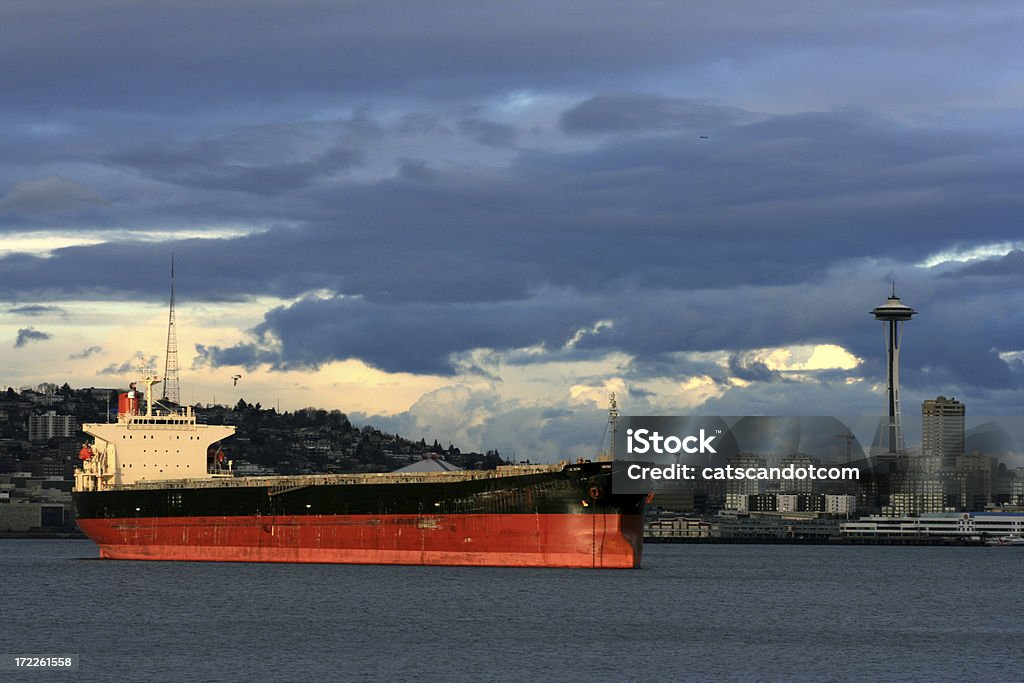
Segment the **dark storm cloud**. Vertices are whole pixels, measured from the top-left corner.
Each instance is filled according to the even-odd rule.
[[[588,318],[587,312],[579,308],[571,311],[561,302],[532,300],[494,305],[417,303],[406,305],[378,305],[359,299],[307,300],[270,311],[255,331],[256,342],[227,348],[198,346],[199,364],[252,366],[267,363],[279,369],[318,366],[327,361],[357,358],[384,370],[449,375],[456,371],[450,356],[456,352],[480,348],[508,349],[538,343],[557,347],[564,345]]]
[[[916,386],[933,388],[940,394],[942,387],[971,386],[992,389],[1020,389],[1024,377],[1014,373],[998,355],[1003,351],[1020,350],[1024,345],[1019,311],[1024,302],[1021,294],[992,288],[971,287],[955,292],[940,291],[934,296],[921,300],[921,316],[906,325],[908,332],[906,348],[914,349],[917,361],[907,366],[906,372],[901,368],[901,378]]]
[[[43,341],[51,339],[52,335],[42,331],[38,331],[31,327],[27,328],[19,328],[14,347],[19,348],[23,347],[29,343],[39,341]]]
[[[397,175],[398,179],[415,182],[429,182],[436,179],[436,175],[423,160],[411,160],[405,159],[399,161],[398,166]]]
[[[613,133],[640,132],[686,129],[694,131],[710,132],[741,120],[756,118],[750,114],[734,108],[717,106],[699,102],[654,95],[624,94],[620,95],[598,95],[583,102],[563,113],[560,119],[562,128],[568,133],[589,132]]]
[[[115,163],[129,167],[153,179],[192,188],[241,191],[257,194],[271,194],[292,191],[312,182],[349,169],[361,160],[360,152],[342,147],[332,148],[308,161],[259,165],[240,164],[224,157],[222,150],[196,145],[189,149],[179,150],[157,147],[142,149],[112,158]]]
[[[515,144],[518,134],[517,130],[512,126],[478,118],[466,118],[461,121],[459,125],[461,131],[483,145],[497,147],[507,147]]]
[[[885,374],[881,327],[867,312],[887,295],[887,283],[868,270],[856,274],[856,279],[832,276],[814,287],[795,286],[687,293],[670,291],[607,295],[540,292],[519,302],[442,305],[425,303],[379,304],[364,300],[310,300],[268,313],[252,342],[226,348],[200,347],[200,362],[215,365],[269,365],[277,368],[314,367],[323,362],[355,357],[385,370],[450,374],[459,369],[458,354],[481,347],[510,353],[501,361],[508,364],[598,359],[607,352],[622,351],[636,355],[633,363],[622,372],[628,381],[705,375],[726,386],[731,377],[762,384],[784,381],[785,376],[755,359],[743,349],[811,343],[839,343],[866,361],[853,371],[820,371],[814,374],[825,385],[859,377],[875,383]],[[1011,372],[995,351],[1017,349],[1021,337],[1014,311],[1024,304],[1024,296],[1006,298],[996,291],[926,296],[929,278],[920,274],[906,283],[905,299],[922,313],[907,325],[902,376],[908,385],[938,394],[960,385],[997,390],[1021,387],[1024,377]],[[725,365],[678,356],[679,352],[711,352],[733,349]],[[980,335],[960,317],[966,309],[974,321],[989,321]],[[578,337],[577,332],[590,329],[597,320],[612,320],[612,325]],[[515,349],[541,344],[546,352],[516,354]]]
[[[69,360],[85,359],[102,352],[102,347],[98,346],[92,346],[85,349],[80,352],[71,354],[68,357]]]
[[[6,194],[0,198],[0,214],[14,214],[21,217],[34,217],[72,214],[84,211],[93,211],[110,206],[107,201],[84,186],[61,177],[47,176],[48,177],[30,179],[19,182]]]
[[[666,55],[675,63],[722,49],[699,32],[712,26],[745,52],[756,53],[763,44],[793,33],[792,25],[771,19],[780,12],[750,8],[751,23],[729,26],[725,10],[645,4],[590,3],[586,16],[555,3],[535,2],[513,6],[484,6],[442,0],[434,3],[396,2],[386,4],[307,2],[282,4],[263,0],[235,8],[187,1],[168,7],[145,5],[128,7],[116,2],[66,2],[22,3],[7,10],[0,31],[0,62],[19,65],[0,74],[0,86],[22,110],[44,111],[50,105],[178,112],[267,100],[267,92],[286,93],[293,99],[332,101],[340,96],[428,92],[433,98],[508,89],[526,81],[536,86],[575,83],[590,69],[607,76],[624,75],[639,67],[666,67]],[[804,18],[810,31],[823,29]]]
[[[103,164],[134,171],[154,180],[190,188],[209,190],[234,190],[263,195],[291,192],[315,182],[350,170],[363,160],[361,147],[381,135],[378,125],[368,117],[365,109],[359,108],[351,116],[323,121],[306,121],[290,123],[239,125],[225,132],[197,135],[189,139],[180,133],[170,139],[160,138],[141,143],[115,144],[119,151],[107,154],[99,160]]]
[[[1020,255],[927,271],[912,266],[938,251],[1018,240],[1024,153],[1016,85],[1021,19],[985,3],[860,3],[855,16],[842,7],[779,3],[745,6],[595,2],[579,13],[562,4],[483,5],[442,1],[434,3],[251,3],[236,8],[187,1],[168,7],[114,3],[21,3],[5,9],[0,41],[0,88],[7,96],[0,117],[0,233],[242,228],[254,234],[221,240],[127,241],[0,257],[0,296],[10,301],[99,299],[165,301],[169,252],[178,257],[178,300],[217,301],[273,296],[291,300],[316,289],[347,296],[302,301],[269,311],[250,341],[233,346],[200,345],[202,363],[308,367],[353,356],[385,369],[448,374],[472,367],[469,351],[482,347],[506,351],[512,363],[533,363],[524,347],[544,346],[538,360],[589,360],[613,350],[634,354],[634,378],[702,373],[721,383],[736,375],[780,396],[789,384],[743,354],[746,349],[798,343],[839,342],[867,361],[849,375],[878,378],[878,326],[867,317],[895,273],[921,316],[909,325],[907,381],[929,389],[955,383],[1008,393],[1021,380],[997,354],[1023,346],[1018,294],[1000,289],[1020,272]],[[681,357],[687,352],[724,350],[733,357],[725,366]]]
[[[152,367],[156,367],[157,363],[157,357],[152,355],[147,358],[141,351],[137,351],[131,358],[121,363],[113,363],[97,371],[98,375],[122,375],[139,372],[140,368]]]
[[[50,113],[56,108],[151,111],[174,114],[263,103],[285,110],[296,100],[330,102],[342,97],[417,95],[439,99],[508,91],[523,87],[616,90],[639,75],[697,81],[736,79],[735,88],[750,87],[743,77],[747,72],[778,81],[778,89],[791,97],[806,89],[838,87],[879,91],[888,98],[921,96],[922,84],[985,93],[990,83],[980,76],[1004,63],[1020,35],[1020,19],[996,4],[974,3],[968,11],[960,2],[859,3],[855,14],[842,4],[810,9],[803,3],[700,4],[647,2],[619,3],[596,0],[581,8],[565,3],[533,2],[499,5],[450,1],[369,3],[298,2],[285,4],[262,0],[235,6],[185,1],[170,6],[103,1],[84,3],[55,1],[8,6],[0,30],[0,62],[19,66],[0,72],[0,87],[19,110]]]
[[[384,369],[451,374],[454,354],[481,347],[510,350],[542,343],[554,358],[574,359],[618,349],[647,358],[679,351],[757,348],[818,340],[841,342],[863,357],[876,352],[877,338],[865,312],[878,303],[859,289],[865,276],[877,281],[879,300],[887,290],[883,273],[851,271],[846,282],[832,272],[843,265],[885,257],[897,271],[954,243],[964,246],[964,225],[973,225],[978,244],[1011,240],[1017,233],[1016,202],[1008,191],[1023,162],[981,155],[965,166],[954,163],[964,155],[1017,149],[1012,135],[965,133],[952,141],[939,130],[911,129],[849,111],[773,117],[727,127],[708,146],[692,135],[661,131],[645,139],[617,140],[579,152],[524,152],[507,168],[434,168],[406,161],[419,171],[365,182],[312,184],[281,196],[256,195],[245,203],[196,195],[170,211],[261,213],[290,226],[227,241],[190,240],[169,244],[109,244],[58,250],[48,259],[13,254],[3,259],[0,289],[13,299],[52,294],[83,297],[115,292],[164,300],[168,284],[160,278],[112,277],[112,273],[161,272],[172,249],[179,262],[179,295],[196,300],[243,299],[254,294],[291,298],[319,288],[362,298],[306,301],[270,312],[252,343],[231,347],[205,346],[202,358],[212,364],[312,367],[334,359],[357,357]],[[1019,325],[987,318],[1001,313],[996,293],[983,291],[985,302],[971,309],[999,333],[977,338],[931,329],[929,338],[963,345],[959,352],[929,341],[929,371],[919,379],[937,385],[952,380],[1004,387],[1016,381],[993,351],[1019,347]],[[616,324],[564,348],[574,333],[607,318]],[[946,291],[931,302],[934,311],[953,310],[962,296]],[[752,378],[765,368],[732,368]],[[943,323],[962,330],[951,312]]]
[[[745,381],[756,382],[769,382],[783,380],[780,372],[771,370],[764,362],[749,358],[742,354],[731,354],[728,360],[729,375]]]
[[[58,306],[42,305],[23,305],[13,307],[8,309],[8,313],[19,315],[32,316],[38,316],[55,315],[66,316],[66,310]]]

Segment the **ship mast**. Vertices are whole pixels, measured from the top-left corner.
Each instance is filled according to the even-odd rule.
[[[619,414],[615,393],[611,392],[609,395],[609,403],[608,418],[602,438],[597,451],[597,459],[600,461],[610,461],[614,459],[615,440],[617,431],[617,425]],[[604,450],[604,439],[605,435],[610,435],[608,450]]]
[[[175,323],[174,259],[172,252],[171,267],[171,281],[168,331],[166,351],[163,394],[161,400],[173,404],[176,408],[180,403],[180,392]]]
[[[619,413],[615,393],[611,392],[609,396],[609,413],[608,422],[610,434],[609,460],[614,460],[615,449],[615,443]]]

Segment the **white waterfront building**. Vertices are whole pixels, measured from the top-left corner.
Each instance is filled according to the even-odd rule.
[[[936,513],[910,517],[869,516],[841,523],[841,535],[845,537],[878,538],[902,538],[941,537],[975,539],[990,538],[1015,534],[1024,534],[1024,512],[963,512],[959,513]]]

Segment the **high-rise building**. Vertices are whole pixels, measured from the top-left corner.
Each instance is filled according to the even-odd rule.
[[[997,462],[994,457],[978,454],[956,456],[955,461],[955,479],[959,486],[960,505],[962,509],[978,511],[984,510],[986,505],[992,501],[993,481],[996,471]]]
[[[1013,479],[1011,483],[1011,497],[1010,501],[1011,505],[1024,506],[1024,467],[1020,467],[1015,470]]]
[[[57,415],[55,411],[48,411],[40,415],[31,415],[28,420],[28,436],[30,441],[45,441],[55,437],[71,437],[77,432],[77,425],[73,415]]]
[[[965,451],[965,405],[951,397],[939,396],[935,399],[925,400],[922,405],[922,455],[927,456],[936,456],[947,458],[963,455]]]
[[[825,494],[825,512],[834,515],[853,515],[856,511],[856,496],[850,495],[839,495]]]
[[[783,479],[780,483],[779,487],[781,492],[791,494],[808,494],[817,493],[817,486],[818,480],[807,478],[802,479]],[[821,461],[806,454],[800,453],[796,453],[782,458],[780,464],[783,469],[791,464],[794,468],[816,468],[821,466]]]
[[[764,492],[764,481],[755,479],[733,479],[726,482],[726,494],[725,498],[726,508],[746,512],[749,508],[749,497],[760,494]],[[765,459],[757,454],[746,453],[727,458],[727,465],[737,468],[761,468],[765,466]]]

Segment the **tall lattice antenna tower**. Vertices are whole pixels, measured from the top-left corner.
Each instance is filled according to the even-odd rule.
[[[610,459],[614,459],[614,446],[617,433],[617,429],[619,414],[615,392],[609,393],[609,402],[608,425],[610,433],[610,444],[609,453]]]
[[[174,257],[172,252],[171,269],[171,282],[169,316],[167,344],[165,360],[164,385],[162,399],[176,406],[180,404],[180,389],[175,324],[175,301],[174,278]]]

